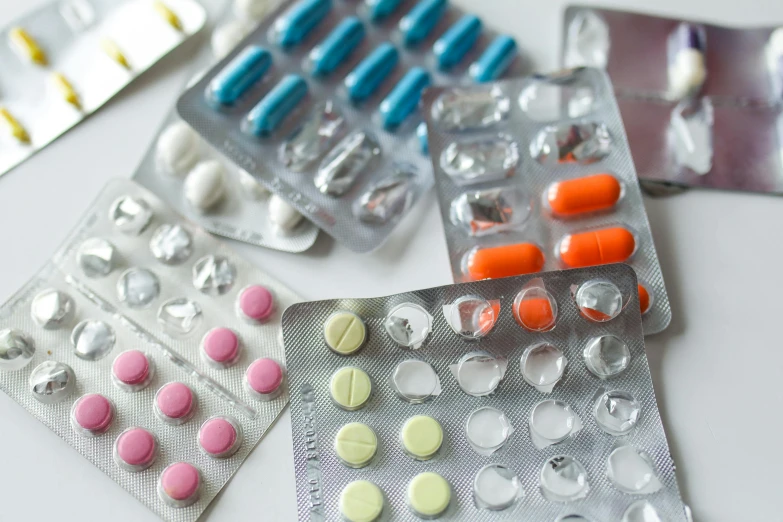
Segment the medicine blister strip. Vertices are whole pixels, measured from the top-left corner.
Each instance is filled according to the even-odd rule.
[[[483,28],[478,18],[467,15],[444,0],[351,2],[342,0],[305,0],[284,3],[231,53],[181,96],[177,107],[180,115],[219,151],[287,201],[318,226],[356,252],[370,251],[381,244],[416,200],[431,185],[430,165],[421,151],[421,119],[417,109],[422,90],[431,83],[465,83],[518,73],[523,66],[512,39]],[[445,52],[434,56],[437,41],[456,26],[464,37],[449,37]],[[440,69],[437,63],[455,58],[458,62]],[[407,27],[403,38],[400,27]]]
[[[63,2],[52,2],[14,21],[0,32],[0,63],[4,64],[0,83],[0,174],[7,172],[77,124],[100,107],[147,69],[202,28],[206,18],[204,9],[194,0],[67,0]]]
[[[454,279],[458,282],[625,261],[637,271],[643,295],[643,324],[646,335],[662,331],[670,322],[671,310],[624,129],[607,75],[598,69],[583,68],[545,76],[535,76],[474,87],[434,88],[425,93],[424,106],[438,196]]]
[[[418,520],[413,509],[425,518],[448,520],[544,520],[633,521],[645,510],[649,520],[686,520],[645,354],[635,274],[627,265],[618,264],[451,285],[378,298],[328,300],[291,305],[282,318],[291,392],[291,406],[299,520]],[[544,314],[552,320],[546,331],[535,332],[520,325],[534,326]],[[417,496],[424,481],[430,481],[429,503]],[[401,336],[422,342],[414,349],[400,347]],[[545,291],[549,305],[540,307],[540,291]],[[373,487],[359,481],[369,481],[383,492],[380,501]],[[355,499],[362,509],[354,518]],[[351,380],[345,379],[345,368],[351,368]]]
[[[130,181],[120,180],[109,183],[53,260],[0,309],[0,388],[165,521],[195,521],[244,460],[288,402],[280,322],[283,308],[300,299],[283,285],[260,272],[195,225],[184,221],[151,192]],[[139,427],[153,434],[158,450],[140,456],[137,444],[124,447],[117,442],[121,433],[131,427]],[[106,419],[82,418],[78,406],[87,397],[105,407],[107,398],[114,414]],[[194,466],[199,472],[183,491],[162,480],[164,469],[177,462],[189,463],[170,472],[182,480]],[[229,437],[219,435],[229,423],[235,428]],[[41,373],[55,363],[59,364],[51,374]],[[257,300],[258,291],[273,299]]]

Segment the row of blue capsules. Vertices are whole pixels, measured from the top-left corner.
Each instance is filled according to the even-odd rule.
[[[520,75],[524,65],[513,38],[487,30],[480,19],[448,4],[447,0],[364,0],[304,0],[284,3],[249,35],[237,48],[181,96],[177,105],[180,115],[213,146],[291,204],[331,236],[358,253],[373,250],[383,242],[420,195],[432,186],[431,166],[426,156],[426,130],[417,111],[422,91],[432,84],[487,82],[505,75]]]

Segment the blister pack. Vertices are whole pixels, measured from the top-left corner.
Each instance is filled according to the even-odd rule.
[[[244,460],[288,402],[280,322],[283,308],[300,299],[284,286],[260,272],[195,225],[185,221],[150,192],[127,180],[111,181],[49,264],[0,308],[0,388],[126,490],[166,521],[195,521]]]
[[[625,262],[635,268],[639,278],[645,334],[657,333],[669,326],[671,311],[628,144],[608,77],[598,69],[585,68],[565,71],[548,76],[535,76],[474,87],[434,88],[427,91],[424,103],[435,180],[454,279],[458,282],[510,276],[549,270]]]
[[[135,173],[135,179],[151,190],[179,212],[213,233],[257,245],[289,252],[301,252],[313,245],[319,229],[278,196],[272,195],[251,175],[236,166],[204,141],[190,126],[183,122],[173,108]],[[270,6],[266,0],[245,1],[234,4],[216,0],[203,4],[209,16],[209,45],[204,45],[192,62],[191,72],[197,79],[209,66],[232,50],[253,27],[254,21],[248,18],[246,11],[254,5]],[[261,7],[252,7],[251,13],[264,12]]]
[[[189,0],[67,0],[63,2],[51,2],[13,22],[0,32],[0,63],[4,64],[0,84],[0,174],[5,173],[70,129],[99,108],[142,73],[200,29],[205,24],[205,12],[198,2]]]
[[[606,69],[613,82],[640,179],[648,186],[660,184],[783,194],[781,149],[783,145],[783,28],[730,28],[682,20],[605,9],[571,6],[565,11],[562,61],[566,67],[589,65]]]
[[[216,148],[325,231],[354,251],[366,252],[380,245],[419,196],[432,185],[431,170],[422,149],[426,148],[426,133],[417,110],[423,89],[434,83],[457,83],[492,80],[504,74],[513,74],[522,67],[514,40],[485,29],[480,19],[448,5],[448,0],[368,0],[361,2],[342,0],[301,0],[286,2],[255,29],[248,38],[181,97],[177,107],[181,116]]]
[[[283,314],[283,329],[289,374],[299,521],[340,520],[357,521],[430,519],[484,521],[494,520],[589,521],[686,520],[645,354],[635,274],[627,265],[611,265],[457,284],[372,299],[342,299],[294,304]]]

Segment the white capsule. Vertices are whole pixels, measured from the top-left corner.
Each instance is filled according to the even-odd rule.
[[[182,177],[197,163],[200,153],[200,138],[192,128],[184,122],[178,121],[168,126],[159,136],[156,149],[156,161],[159,168],[166,174]]]
[[[267,15],[271,9],[271,4],[270,0],[234,0],[234,12],[238,17],[250,20],[259,21]]]
[[[677,53],[674,64],[669,67],[669,78],[671,94],[678,98],[682,98],[691,93],[697,91],[705,81],[707,73],[704,54],[697,49],[691,48],[684,48]]]
[[[211,36],[211,45],[213,54],[217,59],[221,59],[227,55],[231,50],[235,48],[240,41],[248,34],[249,30],[248,26],[244,20],[233,20],[225,23],[215,28]]]
[[[285,233],[290,231],[300,222],[303,217],[297,210],[277,195],[273,194],[269,201],[268,209],[270,221],[275,225],[280,232]]]
[[[185,197],[192,206],[198,210],[205,211],[216,205],[223,198],[225,191],[225,180],[224,167],[217,161],[211,160],[207,160],[198,163],[191,171],[188,175],[184,184],[184,189]]]

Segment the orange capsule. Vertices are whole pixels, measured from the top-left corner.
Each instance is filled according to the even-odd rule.
[[[476,280],[500,278],[536,272],[542,270],[545,260],[543,253],[537,245],[530,243],[520,243],[516,244],[494,247],[476,248],[469,253],[466,260],[465,270],[472,280]]]
[[[638,284],[638,293],[639,297],[640,309],[642,315],[649,311],[651,303],[650,295],[646,287],[642,284]]]
[[[625,262],[636,250],[636,240],[633,234],[627,229],[623,227],[613,227],[597,230],[567,235],[561,240],[558,249],[561,260],[568,268],[575,268],[621,262]]]
[[[550,185],[546,192],[546,202],[554,215],[565,217],[610,209],[618,202],[622,195],[622,185],[613,175],[601,173],[570,180],[555,182]]]
[[[520,325],[529,330],[537,332],[547,331],[555,324],[555,312],[553,309],[551,300],[546,297],[533,297],[531,298],[524,298],[518,302],[515,311],[515,317]]]

